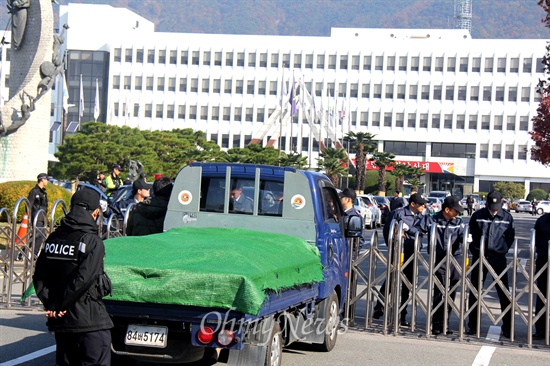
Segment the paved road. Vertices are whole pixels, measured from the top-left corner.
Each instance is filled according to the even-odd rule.
[[[397,336],[382,336],[377,329],[367,332],[359,327],[351,329],[340,335],[336,348],[331,353],[322,353],[316,352],[306,345],[296,344],[285,350],[283,357],[283,365],[431,365],[449,364],[448,365],[548,365],[550,347],[545,346],[539,341],[529,350],[525,345],[525,331],[520,331],[515,343],[499,339],[498,332],[493,334],[490,321],[485,320],[482,325],[482,337],[478,339],[470,337],[460,342],[456,336],[441,336],[428,338],[421,332],[405,332]],[[16,365],[35,366],[51,365],[55,364],[54,352],[55,344],[53,336],[49,334],[45,326],[45,317],[41,311],[17,309],[0,309],[0,366]],[[520,250],[520,257],[527,258],[528,251],[529,231],[533,226],[536,218],[526,214],[514,214]],[[451,328],[457,329],[456,319],[451,321]],[[359,320],[364,314],[359,307],[357,315]],[[420,313],[419,324],[423,320]]]

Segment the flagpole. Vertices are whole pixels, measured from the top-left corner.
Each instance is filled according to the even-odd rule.
[[[283,105],[284,93],[284,67],[285,69],[284,61],[282,61],[282,77],[281,81],[280,100],[280,106],[281,110],[279,118],[280,122],[279,130],[279,136],[278,141],[280,153],[279,151],[279,157],[283,156],[282,155],[282,133],[283,115],[284,107],[283,109],[284,103]],[[280,166],[280,161],[279,164]]]

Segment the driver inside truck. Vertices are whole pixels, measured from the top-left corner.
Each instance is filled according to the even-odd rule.
[[[232,187],[230,198],[231,199],[230,206],[230,211],[237,213],[253,213],[253,200],[245,195],[243,192],[243,187],[242,183],[238,183]]]

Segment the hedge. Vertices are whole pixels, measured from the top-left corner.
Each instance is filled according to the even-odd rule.
[[[7,208],[11,218],[16,203],[19,198],[23,197],[27,198],[30,191],[36,184],[36,181],[14,181],[10,182],[0,183],[0,208]],[[51,210],[54,203],[57,199],[62,199],[68,207],[72,195],[65,189],[63,187],[52,184],[48,184],[46,190],[48,197],[48,215]],[[20,223],[25,212],[25,206],[24,204],[20,206],[17,217],[17,221]],[[56,221],[64,215],[59,209],[55,216]],[[6,222],[6,215],[2,214],[0,221]]]

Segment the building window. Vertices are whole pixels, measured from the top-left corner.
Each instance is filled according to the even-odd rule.
[[[529,117],[527,116],[520,116],[520,121],[519,130],[522,131],[528,131],[529,119]]]
[[[163,77],[158,77],[157,80],[157,91],[164,91],[165,89],[165,78]]]
[[[177,63],[177,51],[175,50],[170,50],[170,64],[176,65]]]
[[[519,58],[511,58],[510,61],[510,72],[513,73],[519,73]]]
[[[435,71],[438,72],[442,72],[444,69],[444,58],[442,57],[436,57],[435,60]]]
[[[428,114],[426,113],[422,113],[420,114],[419,127],[422,128],[427,128],[428,126]]]
[[[516,116],[510,115],[512,116],[507,116],[507,125],[506,129],[509,131],[515,131],[516,127]]]
[[[192,65],[199,65],[199,58],[200,56],[199,51],[192,51]]]
[[[336,69],[336,55],[329,55],[328,68],[331,69]]]
[[[317,55],[317,68],[320,69],[324,69],[325,67],[325,55]]]
[[[189,64],[188,63],[188,51],[181,51],[180,54],[180,64],[185,65]]]
[[[203,79],[202,82],[201,92],[205,93],[209,93],[210,91],[210,84],[209,79]]]
[[[405,99],[406,93],[406,85],[404,84],[399,84],[397,88],[397,98],[400,99]]]
[[[370,71],[372,67],[372,56],[364,56],[363,59],[363,70],[368,70]]]
[[[479,101],[479,86],[471,86],[470,99],[472,101]]]
[[[523,61],[523,73],[531,73],[532,71],[532,59],[530,58],[524,58]]]
[[[214,55],[214,66],[222,66],[222,52],[215,52]]]
[[[411,57],[411,71],[419,71],[419,67],[420,59],[419,57]]]
[[[376,127],[380,127],[380,112],[373,112],[372,115],[372,126]]]
[[[468,72],[468,57],[461,57],[459,61],[459,71],[462,72]]]
[[[393,99],[394,95],[394,86],[390,84],[388,84],[387,86],[386,84],[385,98],[388,99]]]
[[[376,56],[375,59],[375,70],[380,71],[384,70],[383,69],[383,56]]]
[[[187,78],[185,77],[181,78],[180,77],[179,90],[181,92],[187,92]]]
[[[231,94],[232,92],[232,80],[225,80],[224,83],[224,93],[227,94]]]
[[[238,52],[237,55],[237,66],[242,67],[244,67],[245,59],[244,61],[245,55],[245,53],[243,52]]]
[[[341,55],[340,58],[340,69],[345,70],[349,69],[348,68],[348,56],[346,55]]]
[[[130,49],[125,49],[125,62],[130,63],[132,62],[132,55],[133,51],[130,47]]]
[[[489,130],[490,128],[490,115],[484,115],[482,116],[481,129],[484,130]]]
[[[246,108],[245,113],[245,121],[248,122],[253,122],[253,108]]]
[[[449,143],[437,143],[433,142],[432,145],[432,156],[437,157],[443,157],[466,158],[475,158],[476,146],[475,144]]]
[[[137,76],[135,77],[134,88],[136,90],[142,90],[143,86],[143,77],[141,76]]]
[[[456,120],[456,129],[460,130],[464,130],[465,128],[465,115],[463,114],[458,114]]]
[[[487,86],[483,87],[483,101],[492,101],[492,87],[490,86]]]
[[[114,62],[121,62],[121,48],[115,48],[114,51]]]
[[[242,80],[236,80],[236,86],[235,93],[238,94],[243,94],[243,87],[244,81]]]
[[[495,101],[504,101],[504,87],[496,87],[495,97]]]
[[[153,77],[147,77],[146,80],[146,90],[148,91],[152,91],[153,89],[154,80]]]
[[[382,84],[375,84],[373,87],[373,97],[376,98],[380,99],[382,96]]]
[[[407,57],[405,56],[400,56],[399,59],[399,71],[406,71],[407,69]]]
[[[211,134],[210,139],[212,141],[216,143],[217,145],[218,143],[218,134]]]
[[[542,58],[537,58],[536,61],[536,73],[543,73],[544,71],[544,66],[542,62]]]
[[[222,138],[221,145],[222,148],[229,148],[229,134],[222,134]]]
[[[350,97],[353,98],[357,98],[358,96],[358,85],[357,83],[354,83],[350,84]]]
[[[489,145],[487,144],[480,144],[480,158],[488,158],[488,149]]]
[[[156,107],[156,118],[163,118],[163,105],[161,104],[157,104]]]
[[[302,66],[302,55],[300,54],[295,54],[294,57],[294,68],[301,68]]]
[[[466,101],[466,96],[467,91],[466,86],[458,86],[458,95],[457,97],[459,101]]]
[[[432,62],[431,57],[424,57],[423,60],[423,71],[427,72],[431,72]]]
[[[504,73],[506,72],[506,58],[498,58],[497,61],[497,72]]]
[[[527,160],[527,145],[518,145],[518,149],[517,158],[519,160]]]
[[[530,88],[528,87],[522,87],[521,94],[521,102],[530,102]]]
[[[217,106],[213,106],[212,109],[212,120],[217,121],[219,120],[220,114],[220,108]]]
[[[247,94],[253,95],[254,93],[255,86],[255,82],[253,80],[249,80],[248,82],[247,80]]]
[[[444,128],[447,129],[451,129],[452,127],[452,114],[445,114],[444,119]]]
[[[256,53],[249,53],[248,58],[248,66],[251,67],[256,67]]]
[[[391,127],[392,125],[392,113],[390,112],[385,112],[384,115],[384,127]]]
[[[167,113],[166,117],[169,119],[174,119],[174,105],[167,105]]]
[[[169,81],[168,86],[168,91],[171,92],[175,92],[176,90],[176,79],[174,78],[169,78],[168,81]]]
[[[408,116],[408,120],[407,127],[412,128],[416,128],[416,114],[414,113],[409,113]]]
[[[508,97],[508,101],[513,102],[517,102],[518,87],[509,87]]]
[[[487,72],[493,72],[493,65],[494,61],[493,58],[486,58],[485,61],[485,66],[484,71]]]
[[[386,70],[391,71],[395,71],[395,66],[396,60],[395,56],[389,56],[388,55],[387,60]]]
[[[442,86],[440,85],[434,85],[433,95],[433,99],[436,100],[442,100]]]
[[[446,86],[446,93],[445,100],[448,100],[453,101],[454,99],[454,85],[448,85],[450,86]]]
[[[144,114],[146,118],[152,118],[152,104],[145,104],[145,112]]]
[[[200,111],[201,109],[200,115],[200,119],[203,120],[208,120],[208,107],[206,106],[201,106]]]
[[[208,66],[210,66],[211,62],[211,52],[209,51],[204,51],[203,54],[203,65]]]
[[[155,51],[154,49],[150,49],[149,51],[148,49],[147,62],[153,64],[155,61]]]
[[[166,64],[166,50],[159,50],[159,54],[158,61],[159,64]]]
[[[431,127],[434,129],[439,129],[440,127],[440,115],[438,114],[433,114],[432,117],[432,123]]]
[[[137,49],[136,52],[136,62],[139,63],[143,63],[144,57],[144,50],[142,49]]]
[[[242,108],[240,107],[235,107],[234,112],[234,121],[242,121]]]
[[[113,89],[120,89],[120,76],[118,75],[113,75]]]
[[[198,93],[198,78],[193,78],[191,79],[190,92]]]
[[[472,58],[472,72],[480,72],[481,70],[481,57],[476,57]]]
[[[135,117],[139,117],[139,113],[140,105],[138,103],[134,103],[133,110],[133,114]]]
[[[493,146],[492,155],[492,159],[501,159],[501,145],[499,144],[494,144]]]
[[[389,151],[396,155],[415,156],[424,156],[426,151],[426,142],[415,142],[393,141],[384,141],[384,151]]]
[[[270,81],[270,86],[269,95],[277,95],[277,91],[278,83],[277,81]]]
[[[447,60],[447,72],[455,72],[456,70],[456,58],[454,57],[448,57]]]
[[[505,159],[510,159],[510,160],[514,158],[514,145],[510,144],[506,144],[505,147]]]
[[[418,85],[410,85],[409,88],[409,99],[415,100],[418,99]]]
[[[185,119],[186,106],[184,105],[179,105],[178,108],[178,119]]]
[[[478,115],[470,115],[469,118],[469,129],[473,130],[477,130]]]
[[[493,129],[495,130],[502,131],[503,127],[503,116],[501,115],[495,115],[494,118]]]
[[[265,120],[264,110],[263,108],[259,108],[257,111],[256,120],[258,122],[265,122],[264,118]]]
[[[370,84],[362,84],[362,92],[361,97],[364,98],[370,98]]]
[[[360,68],[360,57],[358,56],[352,56],[352,70],[359,70]],[[307,66],[307,56],[306,58],[306,68]],[[310,66],[309,68],[311,68]],[[312,58],[312,55],[311,56]]]
[[[421,88],[421,99],[425,100],[429,100],[430,96],[430,85],[422,85]]]
[[[230,111],[230,107],[223,107],[223,120],[226,121],[230,121],[230,115],[231,115]]]
[[[404,128],[404,113],[396,113],[396,127]]]
[[[233,53],[231,52],[227,52],[226,54],[225,65],[230,67],[233,66]]]
[[[190,110],[189,119],[194,120],[198,119],[197,118],[197,106],[190,106]]]

